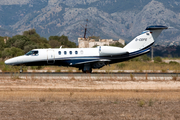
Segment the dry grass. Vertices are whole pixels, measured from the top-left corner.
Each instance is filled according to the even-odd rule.
[[[126,79],[120,79],[115,76],[108,75],[110,76],[107,79],[102,76],[95,78],[91,78],[90,73],[86,77],[76,78],[73,74],[69,74],[67,78],[63,78],[59,77],[53,78],[50,76],[45,76],[37,78],[38,77],[34,75],[21,77],[18,73],[16,77],[6,76],[7,75],[0,76],[0,116],[1,120],[12,119],[24,120],[22,119],[31,120],[39,119],[48,120],[65,120],[69,119],[78,120],[97,120],[120,119],[143,119],[161,119],[165,120],[174,119],[180,119],[180,90],[177,86],[172,89],[163,89],[163,85],[175,85],[179,84],[178,77],[174,78],[168,81],[164,80],[157,80],[152,86],[159,84],[155,89],[141,89],[141,87],[150,84],[146,75],[144,80],[139,80],[133,76]],[[137,87],[132,88],[135,83]],[[116,85],[120,85],[120,87],[115,87]],[[145,84],[141,84],[141,82],[145,82]],[[129,85],[133,85],[131,86],[128,88]]]
[[[88,90],[64,89],[60,89],[46,88],[48,89],[38,90],[33,90],[27,91],[23,89],[24,90],[13,90],[11,89],[3,91],[0,91],[0,101],[41,101],[39,102],[46,101],[53,101],[57,102],[58,101],[71,100],[72,98],[78,100],[107,100],[126,99],[142,99],[147,100],[151,99],[162,100],[180,100],[180,95],[179,97],[180,91],[162,91],[156,90],[158,91],[150,90],[146,91],[136,90],[129,91],[117,90]]]
[[[17,120],[25,119],[32,120],[36,119],[40,119],[49,120],[49,119],[56,120],[65,120],[69,119],[78,120],[93,120],[119,119],[161,119],[165,120],[174,119],[180,119],[180,100],[179,91],[168,91],[158,92],[148,91],[144,92],[140,91],[125,91],[103,90],[97,91],[92,90],[88,91],[60,89],[58,90],[51,89],[47,90],[17,91],[11,90],[13,91],[0,91],[0,114],[2,120],[9,119],[19,119]]]
[[[103,70],[109,71],[112,70],[123,70],[121,71],[128,70],[135,70],[137,72],[142,72],[144,70],[151,70],[155,72],[159,70],[161,71],[159,72],[165,72],[168,70],[178,71],[176,72],[180,71],[180,65],[174,64],[174,65],[166,63],[159,63],[147,62],[131,61],[127,61],[129,62],[125,62],[114,64],[113,64],[109,67],[110,66],[106,66],[100,69]],[[119,64],[123,64],[123,66],[119,68],[118,66]]]

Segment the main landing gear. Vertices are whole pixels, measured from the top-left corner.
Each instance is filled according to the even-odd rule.
[[[92,73],[92,69],[90,64],[84,64],[84,66],[82,70],[83,73]]]
[[[85,73],[92,73],[92,69],[88,70],[82,70],[84,74]]]

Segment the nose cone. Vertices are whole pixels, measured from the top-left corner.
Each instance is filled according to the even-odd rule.
[[[13,65],[15,61],[11,60],[13,59],[9,59],[5,61],[5,64],[8,65]]]
[[[16,65],[18,62],[18,58],[16,57],[14,58],[12,58],[5,61],[5,64],[8,65]]]

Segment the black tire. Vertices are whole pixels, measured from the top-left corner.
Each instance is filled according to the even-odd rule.
[[[85,70],[87,71],[82,70],[83,73],[92,73],[92,69],[88,70]]]
[[[20,69],[19,72],[22,73],[23,73],[23,69]]]

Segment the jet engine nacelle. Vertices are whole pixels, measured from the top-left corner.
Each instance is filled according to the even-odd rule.
[[[108,56],[121,55],[128,53],[124,48],[117,47],[107,46],[99,46],[99,52],[100,56]]]

